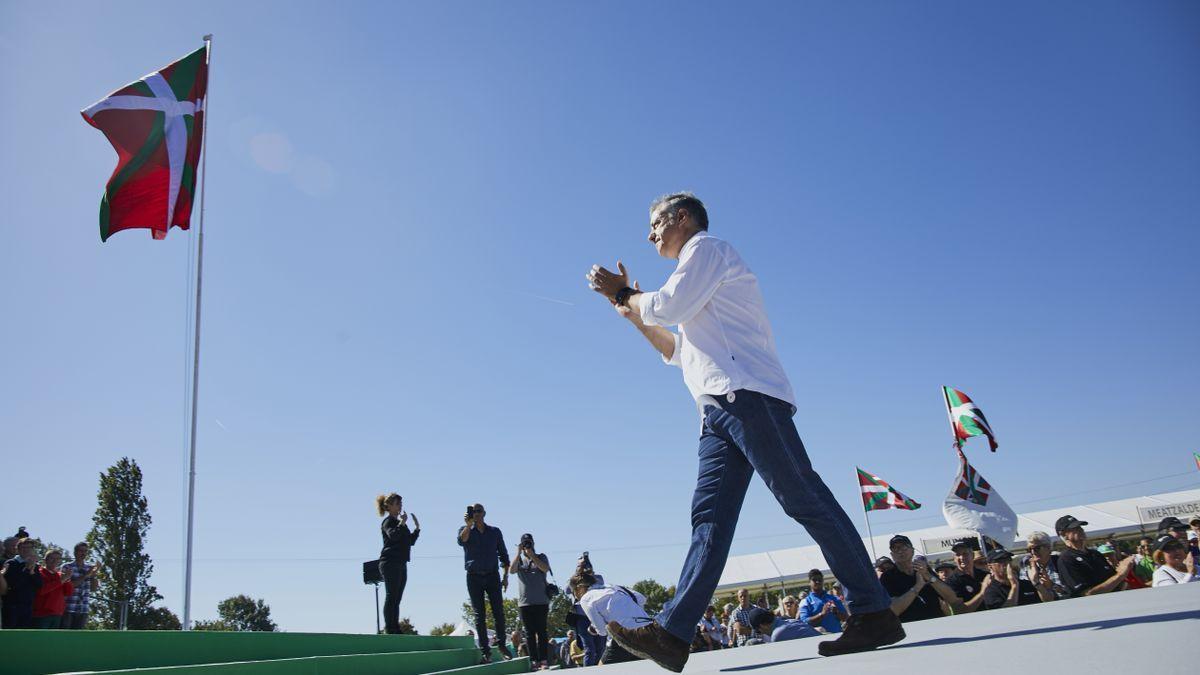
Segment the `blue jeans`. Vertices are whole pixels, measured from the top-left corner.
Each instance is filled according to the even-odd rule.
[[[670,634],[691,643],[698,623],[711,599],[725,565],[741,507],[752,476],[757,471],[788,515],[800,523],[817,543],[832,572],[843,587],[850,613],[866,613],[889,608],[891,599],[878,580],[858,532],[819,475],[813,469],[792,419],[791,404],[750,390],[738,390],[731,395],[719,397],[719,405],[704,405],[704,424],[699,443],[699,472],[692,508],[692,540],[673,598],[655,618]]]

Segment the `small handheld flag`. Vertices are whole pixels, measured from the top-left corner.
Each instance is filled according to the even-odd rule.
[[[963,442],[970,437],[983,435],[987,437],[989,442],[991,451],[995,452],[998,446],[991,428],[979,407],[964,393],[953,388],[944,386],[943,391],[957,446],[961,447]]]
[[[920,508],[920,504],[904,495],[875,475],[856,467],[865,511],[881,510],[892,508],[904,510],[915,510]]]

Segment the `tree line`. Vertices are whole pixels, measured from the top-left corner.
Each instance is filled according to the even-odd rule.
[[[143,493],[143,474],[136,461],[124,456],[100,475],[96,510],[92,518],[92,526],[85,539],[92,553],[92,563],[96,565],[100,591],[91,597],[88,628],[113,630],[121,627],[123,608],[126,628],[132,630],[179,630],[183,627],[178,616],[167,607],[155,605],[164,598],[150,582],[154,567],[151,557],[143,550],[152,520],[147,499]],[[270,619],[270,608],[263,600],[237,594],[218,603],[217,619],[195,621],[194,630],[227,631],[275,631],[279,627]],[[61,547],[35,538],[34,543],[40,560],[50,548],[62,548],[68,556],[74,547]]]

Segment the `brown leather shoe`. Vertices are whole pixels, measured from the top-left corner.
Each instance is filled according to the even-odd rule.
[[[852,614],[847,621],[844,632],[836,639],[819,643],[818,652],[823,656],[834,656],[843,654],[867,651],[898,642],[906,636],[898,617],[889,609],[863,614]]]
[[[690,653],[690,644],[669,633],[656,622],[652,621],[636,629],[625,628],[615,621],[607,623],[607,631],[620,646],[635,656],[653,661],[662,667],[675,672],[682,672]]]

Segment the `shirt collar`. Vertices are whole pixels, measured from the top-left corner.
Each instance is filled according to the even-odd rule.
[[[693,248],[698,244],[701,239],[706,238],[710,236],[706,230],[699,230],[688,239],[680,249],[680,256],[682,257],[683,253],[691,248]]]

